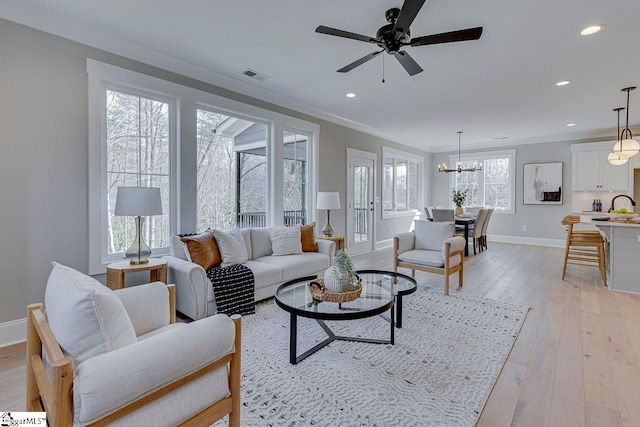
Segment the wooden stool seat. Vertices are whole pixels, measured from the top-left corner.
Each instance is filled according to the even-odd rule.
[[[599,231],[593,230],[573,230],[574,224],[580,223],[580,217],[575,215],[567,215],[562,220],[562,224],[567,225],[567,236],[562,275],[564,281],[567,264],[574,264],[584,266],[596,267],[600,270],[603,280],[605,286],[607,286],[606,275],[606,265],[604,251],[604,239]]]

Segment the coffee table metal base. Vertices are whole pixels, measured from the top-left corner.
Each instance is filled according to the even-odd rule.
[[[390,308],[390,314],[389,318],[383,317],[390,322],[390,336],[389,340],[341,336],[335,335],[323,320],[315,319],[328,336],[328,338],[298,356],[297,353],[297,320],[298,316],[294,313],[290,313],[290,364],[296,364],[305,359],[319,350],[336,340],[380,344],[389,344],[394,345],[395,335],[394,308]]]

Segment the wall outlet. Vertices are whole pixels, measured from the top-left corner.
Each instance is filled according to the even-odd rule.
[[[392,227],[389,227],[388,231],[390,236],[392,233]],[[640,238],[639,239],[640,241]]]
[[[637,238],[638,242],[640,242],[640,235],[638,235]]]
[[[524,224],[521,228],[522,232],[526,232],[527,230],[527,226],[525,225]]]

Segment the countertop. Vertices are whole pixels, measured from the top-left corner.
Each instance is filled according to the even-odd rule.
[[[600,226],[624,227],[636,228],[640,228],[640,221],[633,222],[629,222],[617,220],[616,221],[612,220],[606,221],[594,221],[590,218],[586,217],[581,217],[580,224],[586,224]]]

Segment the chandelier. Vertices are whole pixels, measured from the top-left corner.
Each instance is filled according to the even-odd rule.
[[[438,165],[438,171],[447,173],[454,172],[474,172],[482,170],[482,162],[478,165],[474,162],[473,166],[469,168],[462,168],[461,163],[461,135],[464,131],[458,131],[458,160],[456,168],[448,168],[445,163]]]

